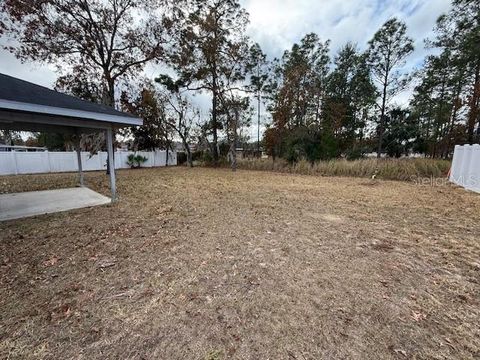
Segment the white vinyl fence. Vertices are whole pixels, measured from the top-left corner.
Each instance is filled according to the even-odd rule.
[[[455,148],[449,180],[454,183],[467,189],[473,191],[480,192],[480,144],[473,145],[455,146]]]
[[[70,172],[78,171],[77,153],[73,151],[71,152],[13,152],[0,152],[0,175],[32,174],[37,173]],[[159,167],[166,166],[166,151],[162,150],[148,152],[140,151],[135,153],[133,152],[119,151],[115,152],[115,169],[128,168],[127,159],[128,155],[133,154],[141,155],[147,158],[147,161],[140,166],[145,167]],[[88,152],[81,152],[82,167],[84,171],[106,170],[107,152],[99,152],[93,156]],[[177,165],[177,153],[170,151],[168,155],[168,166]]]

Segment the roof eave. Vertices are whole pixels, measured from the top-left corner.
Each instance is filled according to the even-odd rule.
[[[20,102],[2,99],[0,99],[0,109],[2,109],[32,113],[52,115],[92,120],[106,122],[119,125],[128,126],[139,126],[143,125],[143,120],[135,117],[114,115],[87,111],[64,108]]]

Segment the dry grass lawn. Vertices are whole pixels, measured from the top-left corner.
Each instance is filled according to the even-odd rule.
[[[328,178],[274,173],[207,169],[168,168],[118,172],[118,186],[121,199],[118,204],[0,223],[0,358],[74,359],[317,359],[321,358],[364,359],[472,359],[480,357],[480,196],[448,185],[431,187],[407,183],[348,178]],[[0,177],[0,188],[5,192],[72,186],[73,174]],[[103,173],[89,173],[86,177],[90,188],[108,194],[107,179]]]

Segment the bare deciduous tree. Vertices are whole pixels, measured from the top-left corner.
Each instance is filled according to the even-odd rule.
[[[167,116],[167,121],[169,125],[176,133],[180,138],[187,156],[187,162],[190,167],[193,167],[193,162],[191,149],[190,145],[192,128],[196,122],[200,117],[199,110],[190,103],[187,98],[178,93],[166,95],[166,98],[168,103],[167,107],[170,111],[170,116]]]
[[[166,39],[166,35],[172,24],[167,17],[148,7],[151,2],[144,2],[136,0],[6,0],[0,6],[1,14],[0,21],[1,35],[14,40],[13,45],[4,47],[20,59],[37,61],[54,64],[61,70],[81,65],[83,72],[95,75],[100,74],[104,86],[103,103],[110,106],[115,105],[115,85],[117,80],[139,73],[147,62],[157,60],[161,57]]]

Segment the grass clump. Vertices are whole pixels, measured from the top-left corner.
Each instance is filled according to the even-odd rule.
[[[223,352],[219,350],[212,350],[214,351],[210,351],[204,358],[204,360],[218,360],[223,359]]]
[[[242,159],[238,161],[238,168],[252,170],[274,171],[298,174],[326,176],[361,177],[370,178],[374,177],[379,179],[407,181],[414,180],[418,178],[427,177],[440,178],[446,176],[451,166],[451,161],[443,160],[418,158],[416,159],[363,159],[350,161],[343,159],[338,159],[327,161],[320,161],[313,164],[304,160],[291,164],[281,158],[274,161],[271,159]]]

